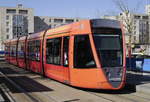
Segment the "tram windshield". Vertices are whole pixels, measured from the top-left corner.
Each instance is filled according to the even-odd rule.
[[[122,45],[121,30],[118,31],[117,29],[116,31],[110,32],[106,31],[108,32],[104,32],[104,31],[100,33],[97,33],[93,34],[94,38],[94,40],[96,48],[99,58],[101,62],[102,67],[118,67],[122,66],[123,60],[122,61],[123,57]]]

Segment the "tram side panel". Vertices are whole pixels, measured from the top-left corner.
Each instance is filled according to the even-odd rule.
[[[18,48],[17,52],[18,50],[17,54],[18,58],[17,56],[18,66],[21,68],[26,68],[25,57],[25,55],[26,51],[25,53],[26,47],[25,49],[26,45],[25,47],[26,43],[26,36],[25,36],[21,38],[20,38],[18,42]]]
[[[61,34],[58,33],[54,34],[47,33],[47,35],[45,39],[44,46],[44,64],[45,72],[46,76],[68,84],[69,82],[69,54],[68,55],[69,51],[69,33],[65,33]],[[52,35],[49,37],[47,36]]]

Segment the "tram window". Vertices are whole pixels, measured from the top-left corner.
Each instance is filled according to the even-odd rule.
[[[14,52],[12,48],[13,48],[11,44],[10,49],[10,56],[13,57],[13,54]]]
[[[89,36],[87,35],[77,35],[76,37],[75,35],[74,50],[74,67],[77,68],[95,68],[96,66],[92,51],[89,39]]]
[[[60,65],[61,57],[61,38],[56,38],[54,41],[54,54],[53,52],[54,58],[54,64],[59,65]]]
[[[10,50],[11,51],[10,56],[15,57],[16,57],[16,45],[11,45]]]
[[[5,56],[9,56],[9,46],[6,45],[5,48]]]
[[[68,57],[69,47],[69,37],[64,37],[63,40],[63,65],[66,67],[68,67],[69,61]]]
[[[55,39],[48,39],[47,42],[46,46],[47,44],[46,49],[46,60],[48,64],[53,64],[53,47],[52,49],[54,41],[53,40]]]
[[[35,60],[34,48],[35,42],[36,41],[29,41],[28,44],[28,54],[29,60]]]
[[[18,58],[24,58],[24,46],[23,42],[20,42],[18,45]]]
[[[28,44],[28,53],[29,51],[28,55],[29,59],[35,61],[33,60],[38,61],[40,61],[40,40],[37,40],[33,41],[29,41]]]
[[[56,38],[54,39],[49,39],[47,40],[46,53],[46,61],[48,64],[52,64],[59,65],[61,64],[61,44],[62,38]]]
[[[35,59],[36,61],[40,61],[40,40],[36,40],[35,43],[35,50],[34,48],[35,52]]]

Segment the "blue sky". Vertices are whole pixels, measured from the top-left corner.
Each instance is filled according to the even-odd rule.
[[[116,6],[113,2],[113,0],[0,0],[0,6],[9,6],[13,7],[17,5],[18,3],[22,3],[24,7],[30,8],[34,8],[34,15],[41,16],[48,16],[69,17],[73,17],[90,18],[96,18],[102,15],[112,15],[116,14],[120,12]],[[126,2],[129,6],[129,8],[133,8],[137,6],[138,2],[141,1],[140,4],[140,6],[138,6],[138,11],[136,12],[143,13],[144,13],[144,9],[146,4],[150,4],[150,0],[125,0]]]

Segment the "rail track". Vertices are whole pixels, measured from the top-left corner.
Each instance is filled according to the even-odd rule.
[[[8,81],[4,84],[10,84],[5,86],[7,86],[11,89],[9,86],[9,85],[14,88],[15,88],[11,95],[13,101],[11,102],[149,102],[150,100],[149,94],[145,93],[129,91],[129,90],[112,91],[98,90],[81,89],[65,85],[61,83],[54,80],[52,80],[48,78],[43,78],[43,77],[39,75],[34,73],[30,73],[29,71],[26,71],[23,69],[18,68],[12,65],[8,64],[4,62],[0,62],[0,78],[3,78],[3,81]]]
[[[28,93],[26,90],[21,87],[21,86],[17,85],[18,84],[6,76],[5,74],[2,73],[1,71],[0,74],[2,76],[14,87],[15,87],[15,89],[17,89],[20,92],[24,94],[21,94],[21,96],[23,100],[28,102],[44,102],[45,100],[43,101],[43,100],[41,100],[42,98],[40,99],[41,96],[39,97],[39,96],[37,97],[37,95],[33,93],[32,94]],[[51,100],[51,102],[59,102],[50,97],[48,97],[50,101]],[[14,101],[15,99],[11,99],[10,101],[12,102],[16,102],[16,101]],[[41,93],[40,95],[42,95]],[[45,98],[45,97],[42,97]],[[12,101],[13,100],[13,101]]]

